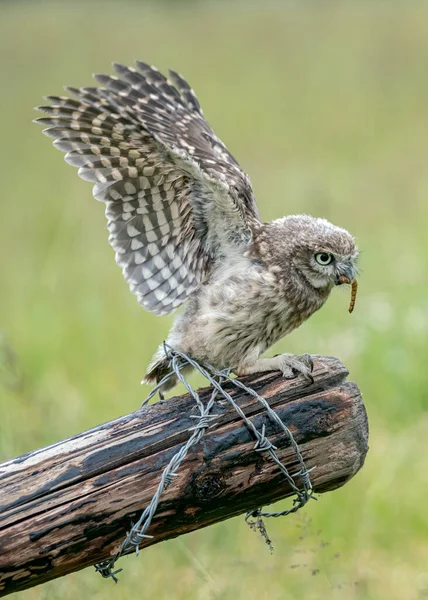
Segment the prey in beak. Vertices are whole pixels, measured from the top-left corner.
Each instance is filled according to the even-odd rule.
[[[348,276],[344,275],[339,275],[337,279],[337,285],[346,284],[351,284],[351,297],[349,307],[349,313],[352,313],[355,307],[357,291],[358,287],[358,283],[356,279],[351,280]]]

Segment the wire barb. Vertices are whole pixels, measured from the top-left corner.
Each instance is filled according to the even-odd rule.
[[[151,524],[163,493],[178,475],[178,471],[190,449],[200,441],[217,416],[210,413],[218,397],[225,399],[238,414],[255,440],[254,451],[259,452],[267,452],[278,467],[295,494],[291,508],[280,512],[264,512],[260,506],[246,513],[245,520],[252,530],[258,531],[272,552],[273,547],[262,518],[285,516],[296,512],[314,497],[310,477],[311,470],[306,468],[300,449],[290,430],[271,408],[268,402],[255,391],[230,375],[231,369],[217,370],[208,364],[203,365],[164,343],[164,351],[171,370],[151,391],[142,404],[146,405],[154,396],[160,392],[164,384],[172,377],[176,377],[185,387],[195,402],[199,414],[189,416],[197,421],[196,426],[188,428],[189,438],[172,458],[163,471],[157,489],[150,502],[127,534],[118,552],[111,558],[95,565],[95,569],[105,578],[112,578],[116,584],[119,579],[115,576],[123,569],[113,570],[120,557],[135,551],[138,556],[141,544],[144,540],[154,537],[146,533]],[[229,383],[235,388],[257,399],[263,406],[270,421],[279,427],[286,435],[299,463],[299,471],[291,475],[285,466],[279,459],[276,452],[277,448],[273,444],[266,436],[266,424],[262,425],[261,431],[258,431],[253,422],[248,418],[229,392],[223,387],[223,383]],[[208,381],[212,388],[210,399],[205,405],[197,392],[184,377],[182,370],[190,365]],[[299,477],[300,485],[294,479]]]

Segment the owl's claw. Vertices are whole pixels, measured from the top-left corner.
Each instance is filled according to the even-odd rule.
[[[309,354],[297,355],[287,354],[283,354],[279,357],[280,361],[280,369],[285,379],[292,379],[296,377],[300,374],[311,384],[315,381],[312,375],[313,368],[314,366],[312,358]]]
[[[234,371],[238,376],[249,375],[249,374],[276,371],[280,371],[285,379],[293,379],[300,374],[311,384],[315,381],[312,375],[314,365],[312,358],[309,354],[298,355],[290,354],[282,354],[269,358],[262,358],[252,363],[238,367]]]

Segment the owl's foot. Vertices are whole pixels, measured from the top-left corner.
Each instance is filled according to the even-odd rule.
[[[286,379],[290,379],[295,378],[300,374],[312,384],[314,380],[312,375],[313,367],[313,361],[309,354],[298,355],[290,354],[281,354],[271,358],[261,358],[250,364],[241,366],[234,371],[239,375],[247,375],[261,372],[280,371]]]
[[[280,359],[280,369],[283,375],[287,379],[292,379],[300,374],[312,384],[314,380],[312,373],[314,365],[311,356],[308,354],[297,355],[289,354],[282,354],[275,358]]]

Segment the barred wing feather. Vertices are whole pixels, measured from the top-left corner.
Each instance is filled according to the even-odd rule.
[[[50,105],[38,108],[47,115],[35,121],[48,127],[43,133],[55,139],[54,146],[66,153],[65,160],[79,169],[79,177],[94,183],[93,193],[96,199],[105,202],[110,242],[116,253],[116,261],[122,268],[124,276],[142,306],[157,314],[166,314],[178,306],[209,277],[213,264],[223,256],[231,244],[246,246],[251,239],[252,226],[260,220],[249,179],[204,119],[198,100],[188,84],[176,73],[170,71],[171,82],[153,67],[137,61],[137,70],[114,64],[118,77],[103,75],[94,76],[104,87],[66,88],[75,97],[49,96]]]

